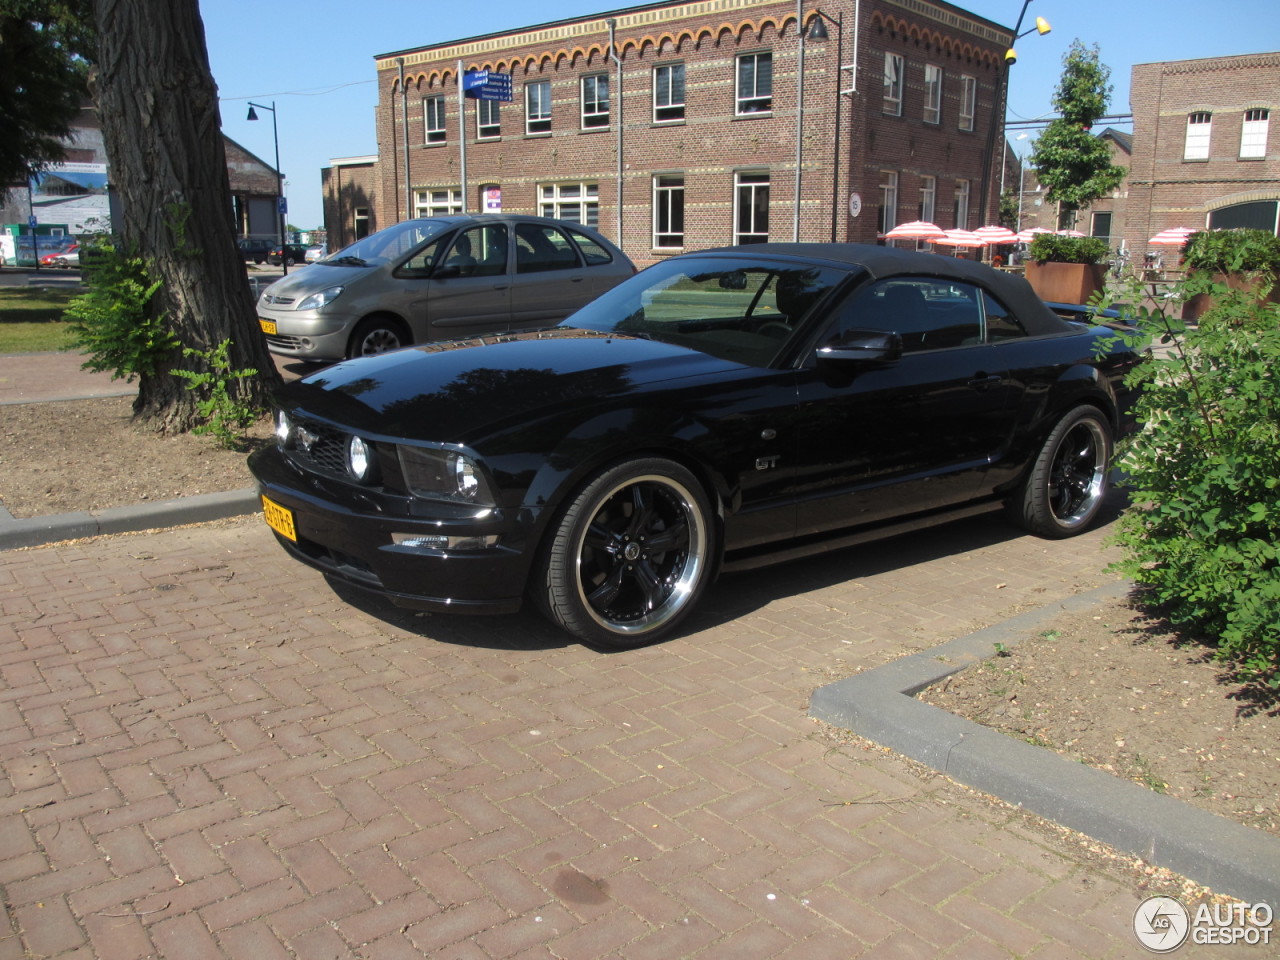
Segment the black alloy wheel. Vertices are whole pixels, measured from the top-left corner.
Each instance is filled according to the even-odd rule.
[[[1019,492],[1009,503],[1015,520],[1032,532],[1048,538],[1065,538],[1082,532],[1090,526],[1100,511],[1108,489],[1108,475],[1113,447],[1112,430],[1103,413],[1093,406],[1084,405],[1076,408],[1062,418],[1048,436]]]
[[[540,605],[552,620],[587,644],[614,649],[642,646],[665,638],[694,607],[713,574],[712,508],[697,479],[683,466],[660,458],[626,462],[599,472],[570,502],[542,555],[535,588]]]

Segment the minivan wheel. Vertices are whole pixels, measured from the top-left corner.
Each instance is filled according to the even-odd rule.
[[[349,344],[348,358],[376,355],[411,344],[411,339],[396,320],[374,317],[365,319],[358,324]]]

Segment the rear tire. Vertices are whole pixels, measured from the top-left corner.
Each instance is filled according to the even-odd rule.
[[[693,609],[713,576],[714,537],[711,504],[694,474],[678,464],[664,459],[641,459],[622,463],[598,472],[573,497],[551,531],[534,573],[533,589],[543,613],[569,633],[591,646],[615,649],[635,648],[665,639]]]
[[[376,355],[408,345],[412,342],[407,332],[397,320],[390,318],[371,317],[359,322],[349,342],[347,357],[351,358]]]
[[[1103,413],[1093,406],[1083,405],[1074,409],[1061,419],[1047,437],[1028,474],[1009,502],[1009,512],[1014,520],[1029,531],[1048,538],[1060,539],[1083,533],[1096,519],[1109,488],[1108,477],[1113,447],[1112,430]]]

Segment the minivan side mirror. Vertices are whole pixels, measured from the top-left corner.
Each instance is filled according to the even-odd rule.
[[[903,349],[902,338],[897,333],[855,329],[843,332],[817,348],[815,355],[819,360],[873,362],[892,362],[901,359]]]

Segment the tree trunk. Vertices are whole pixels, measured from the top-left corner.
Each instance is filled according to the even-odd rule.
[[[239,401],[264,406],[279,377],[258,327],[252,296],[234,237],[230,188],[215,85],[210,70],[197,0],[93,0],[99,35],[96,96],[112,182],[121,202],[124,222],[114,224],[115,231],[146,260],[152,278],[163,283],[151,303],[181,343],[159,373],[141,376],[134,414],[153,420],[166,432],[184,431],[199,424],[194,394],[171,369],[206,370],[203,358],[183,355],[183,347],[207,352],[229,338],[232,370],[255,368],[259,375],[234,382],[233,395]]]

